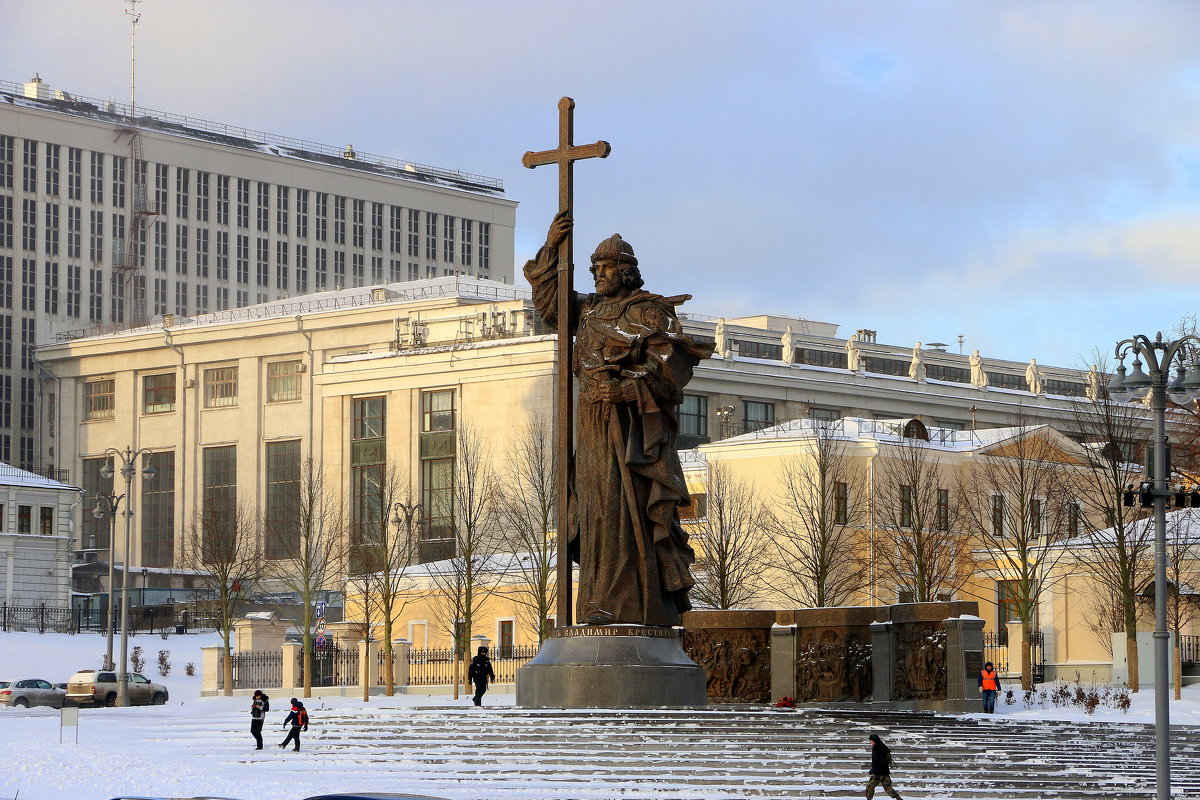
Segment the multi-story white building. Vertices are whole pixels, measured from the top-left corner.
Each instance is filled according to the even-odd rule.
[[[55,92],[37,76],[25,84],[0,82],[0,460],[26,467],[59,464],[59,455],[36,441],[58,415],[39,416],[39,378],[53,381],[54,373],[36,363],[34,345],[163,316],[181,318],[253,305],[295,295],[459,274],[512,283],[515,206],[497,179],[366,154],[185,117]]]

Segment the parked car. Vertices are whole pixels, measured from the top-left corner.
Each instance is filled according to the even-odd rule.
[[[61,708],[64,703],[65,690],[57,689],[48,681],[41,679],[22,679],[13,681],[0,681],[0,706],[25,707],[47,706]]]
[[[66,704],[115,706],[117,695],[117,673],[111,671],[81,670],[73,675],[67,684]],[[127,674],[129,679],[129,705],[163,705],[169,700],[169,694],[167,688],[161,684],[152,682],[140,674],[131,672]]]

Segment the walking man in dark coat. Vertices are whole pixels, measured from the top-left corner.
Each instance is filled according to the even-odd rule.
[[[488,648],[481,646],[478,650],[478,654],[473,658],[468,670],[468,681],[474,683],[475,691],[473,699],[474,705],[481,706],[482,697],[486,691],[488,683],[495,681],[495,676],[488,652]]]
[[[896,800],[901,800],[901,797],[893,787],[890,776],[890,768],[892,761],[890,748],[885,744],[877,734],[871,734],[869,738],[871,745],[871,763],[869,780],[866,787],[866,800],[872,800],[876,786],[882,786],[887,794]]]

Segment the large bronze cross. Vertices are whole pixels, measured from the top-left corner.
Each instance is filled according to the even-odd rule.
[[[572,237],[569,233],[560,248],[557,275],[557,360],[556,395],[557,419],[555,450],[558,470],[557,503],[557,627],[572,625],[572,568],[568,548],[568,512],[573,431],[571,305],[573,286]],[[530,169],[540,165],[557,164],[559,168],[559,212],[566,211],[573,216],[573,164],[576,160],[607,157],[612,149],[607,141],[577,146],[573,144],[573,112],[575,104],[571,97],[562,97],[559,102],[559,143],[557,149],[524,153],[521,164]]]

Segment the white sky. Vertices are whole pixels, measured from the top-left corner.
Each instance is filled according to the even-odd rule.
[[[518,209],[517,265],[535,251],[557,202],[554,170],[521,168],[521,153],[554,146],[558,97],[576,98],[576,141],[609,140],[612,156],[576,166],[577,262],[583,263],[595,242],[617,230],[635,247],[652,291],[695,294],[688,311],[728,316],[769,311],[876,329],[886,343],[949,342],[960,332],[986,355],[1075,367],[1083,354],[1131,334],[1169,328],[1199,305],[1200,246],[1200,5],[1182,0],[1135,2],[721,2],[670,0],[420,2],[351,0],[145,0],[139,34],[139,105],[502,178]],[[128,100],[128,23],[121,0],[4,0],[0,78],[23,82],[36,71],[54,88],[105,99]]]

